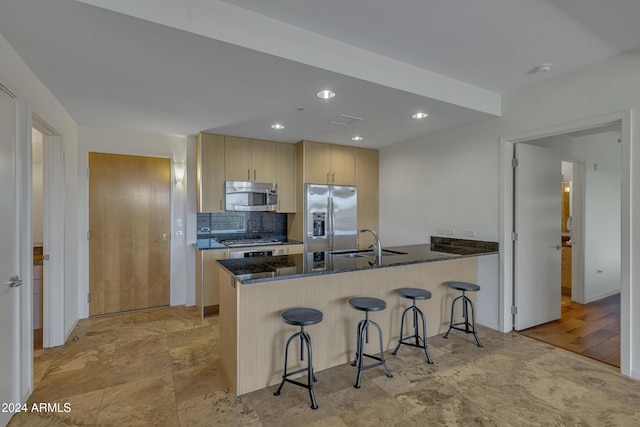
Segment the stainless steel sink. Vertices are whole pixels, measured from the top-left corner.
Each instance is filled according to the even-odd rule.
[[[334,255],[348,258],[365,257],[376,257],[376,251],[369,249],[362,249],[360,250],[344,250],[332,251],[331,254]],[[383,257],[384,256],[403,255],[408,254],[404,252],[390,250],[386,249],[382,249],[381,253]]]

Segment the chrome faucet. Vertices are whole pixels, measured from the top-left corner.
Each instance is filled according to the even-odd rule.
[[[377,263],[380,264],[382,255],[382,252],[381,243],[378,235],[374,230],[365,228],[360,230],[361,233],[365,232],[369,232],[372,233],[376,241],[376,243],[372,244],[369,248],[373,247],[376,251],[376,255]]]

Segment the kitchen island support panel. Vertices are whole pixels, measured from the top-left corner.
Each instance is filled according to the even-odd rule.
[[[398,341],[402,311],[412,303],[397,297],[397,289],[405,287],[423,288],[431,292],[433,296],[424,307],[428,337],[444,333],[448,328],[451,302],[458,294],[447,287],[449,281],[475,281],[477,259],[470,257],[443,261],[364,270],[243,285],[234,281],[227,271],[218,266],[220,277],[220,338],[222,363],[237,396],[280,383],[285,344],[292,331],[282,327],[281,314],[284,310],[302,306],[316,308],[324,313],[324,322],[314,329],[314,371],[321,382],[321,370],[353,361],[356,347],[356,326],[361,316],[358,312],[349,308],[348,301],[351,297],[368,296],[382,299],[387,302],[387,310],[377,313],[376,321],[383,330],[385,350],[393,350]],[[292,370],[303,368],[297,349],[291,356],[300,366],[292,366]],[[412,325],[409,321],[405,326],[407,334]]]

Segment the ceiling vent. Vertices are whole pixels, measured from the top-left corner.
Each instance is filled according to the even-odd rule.
[[[330,123],[340,125],[346,125],[344,126],[350,125],[358,121],[362,120],[362,118],[344,115],[341,115],[337,117],[330,121]]]

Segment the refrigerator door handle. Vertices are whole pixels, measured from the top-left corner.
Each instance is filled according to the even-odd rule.
[[[334,244],[334,225],[333,198],[329,195],[327,205],[328,203],[328,220],[327,218],[328,226],[327,234],[328,236],[329,250],[333,250]]]

